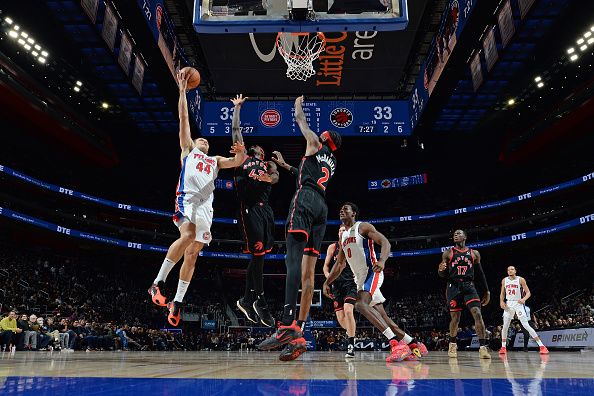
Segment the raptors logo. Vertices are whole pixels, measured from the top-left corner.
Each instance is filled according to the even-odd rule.
[[[455,300],[451,300],[450,302],[450,306],[451,308],[455,308],[457,306],[457,302]]]
[[[351,125],[353,121],[353,114],[349,109],[345,108],[335,108],[330,114],[330,120],[333,125],[338,128],[345,128]]]
[[[259,251],[263,250],[263,243],[260,241],[259,241],[254,244],[254,249],[255,251]]]

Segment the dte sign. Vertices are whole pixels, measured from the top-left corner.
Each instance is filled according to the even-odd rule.
[[[522,240],[523,239],[527,239],[527,237],[525,233],[521,233],[521,234],[512,235],[511,237],[512,241]]]
[[[589,180],[593,180],[594,178],[594,172],[589,174],[588,174],[582,177],[584,182]]]
[[[412,221],[412,216],[402,216],[401,218],[400,216],[400,220],[401,222],[408,221]]]
[[[129,248],[142,249],[142,244],[138,243],[130,242],[128,242],[128,246]]]
[[[68,189],[61,187],[59,187],[59,192],[64,194],[72,196],[73,194],[73,190]]]
[[[71,233],[71,230],[68,228],[63,227],[59,226],[57,226],[57,232],[62,233],[68,235],[72,234]]]
[[[519,195],[518,198],[520,200],[528,199],[532,198],[531,193],[527,193],[525,194]]]
[[[462,208],[458,209],[455,209],[455,214],[466,213],[467,213],[467,208]]]
[[[580,217],[580,224],[584,224],[589,222],[594,221],[594,214],[589,214],[591,215],[585,215],[587,216]]]
[[[125,204],[118,204],[118,208],[120,209],[131,210],[131,205]]]

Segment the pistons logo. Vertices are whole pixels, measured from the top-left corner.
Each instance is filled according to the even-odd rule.
[[[338,128],[345,128],[351,125],[353,121],[353,113],[349,109],[345,108],[335,108],[330,114],[330,120],[333,125]]]
[[[269,109],[264,111],[261,115],[260,120],[263,125],[270,128],[276,127],[281,121],[281,114],[275,109]]]
[[[383,188],[387,188],[391,187],[392,184],[390,180],[386,179],[384,179],[381,183],[381,184]]]
[[[452,308],[456,308],[457,304],[458,303],[454,300],[451,300],[450,303],[450,307]]]
[[[209,241],[211,238],[211,233],[209,232],[204,232],[203,234],[203,238],[205,241]]]

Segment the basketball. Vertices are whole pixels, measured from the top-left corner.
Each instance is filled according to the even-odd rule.
[[[194,68],[190,67],[186,67],[181,70],[181,71],[189,75],[187,86],[188,90],[197,88],[199,86],[201,79],[200,73]]]

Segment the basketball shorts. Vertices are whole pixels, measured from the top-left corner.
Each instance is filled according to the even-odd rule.
[[[506,301],[507,307],[503,312],[503,319],[513,319],[516,314],[519,321],[523,321],[521,322],[530,320],[525,305],[521,304],[516,301]]]
[[[360,278],[356,278],[357,288],[357,292],[363,291],[371,293],[372,299],[370,305],[371,306],[384,303],[386,300],[381,292],[380,288],[383,283],[384,277],[383,271],[378,273],[373,271],[369,268],[367,275],[363,282],[358,279]]]
[[[446,294],[447,301],[450,312],[457,312],[462,310],[463,306],[467,306],[469,309],[473,307],[481,307],[480,299],[473,282],[471,281],[449,281],[448,284]]]
[[[264,255],[272,250],[274,242],[274,217],[272,209],[268,204],[259,203],[248,207],[241,203],[240,207],[239,226],[245,243],[244,250],[245,253],[250,253],[256,256]]]
[[[207,200],[203,203],[186,199],[180,197],[176,204],[176,211],[172,218],[174,223],[179,229],[186,222],[192,222],[196,227],[196,234],[195,239],[197,242],[201,242],[207,245],[212,241],[211,226],[212,226],[213,216],[212,200]]]
[[[334,296],[334,308],[335,312],[343,310],[345,303],[355,304],[357,297],[357,288],[356,284],[353,279],[344,279],[339,276],[332,284],[332,292]]]
[[[290,205],[286,226],[286,233],[304,233],[307,239],[307,243],[304,250],[304,254],[315,257],[319,256],[322,241],[325,233],[328,209],[324,198],[320,193],[308,188],[301,188],[295,194]]]

